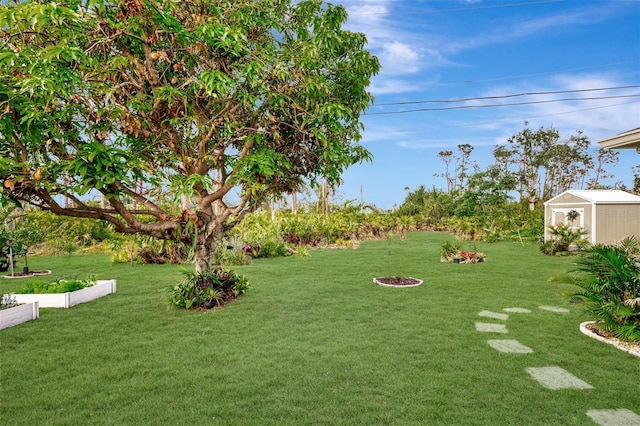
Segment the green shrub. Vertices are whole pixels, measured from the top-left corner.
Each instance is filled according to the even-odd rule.
[[[543,242],[542,242],[539,247],[540,251],[542,254],[551,256],[555,254],[556,252],[556,245],[554,241],[552,240],[548,240]]]
[[[563,282],[573,284],[580,287],[580,291],[568,295],[575,301],[582,301],[586,303],[586,311],[595,318],[600,328],[617,336],[622,340],[640,342],[640,243],[634,236],[626,239],[618,245],[595,245],[585,250],[581,255],[577,263],[577,267],[572,273],[551,277],[550,282]]]
[[[214,264],[219,265],[229,265],[233,266],[238,265],[247,265],[251,263],[251,257],[243,249],[244,245],[239,239],[235,238],[220,243],[216,248],[213,255],[214,259]]]
[[[462,247],[462,243],[459,241],[445,241],[442,245],[440,249],[440,258],[441,262],[452,262],[453,258],[457,257]]]
[[[478,250],[474,243],[471,250],[462,250],[464,244],[459,241],[445,241],[442,245],[440,251],[440,261],[444,263],[450,263],[454,262],[454,259],[458,259],[458,262],[468,264],[485,262],[486,255]]]
[[[112,238],[116,235],[112,226],[106,222],[87,219],[58,216],[46,211],[28,211],[21,221],[16,224],[16,230],[28,230],[33,234],[29,246],[43,254],[54,254],[71,253],[81,248],[88,247]]]
[[[48,294],[72,292],[95,285],[96,283],[95,277],[91,277],[85,280],[69,279],[60,279],[52,282],[38,281],[32,281],[24,285],[24,286],[16,292],[22,294]]]
[[[177,308],[190,309],[212,308],[217,306],[221,306],[233,300],[242,294],[244,294],[249,287],[248,279],[227,269],[217,268],[210,271],[198,274],[183,271],[186,277],[185,280],[177,285],[169,287],[168,292],[168,301],[170,305]]]
[[[271,240],[267,240],[257,247],[259,248],[255,257],[261,257],[265,258],[276,257],[283,257],[289,255],[290,253],[285,244],[282,242]]]
[[[556,226],[552,226],[548,227],[551,238],[540,245],[540,252],[547,255],[553,255],[561,253],[568,253],[572,247],[583,249],[590,244],[582,239],[588,233],[582,229],[575,229],[568,225],[564,224],[560,224]]]

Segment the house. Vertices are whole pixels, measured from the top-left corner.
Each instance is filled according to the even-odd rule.
[[[611,138],[606,139],[598,142],[598,143],[602,148],[611,149],[635,149],[638,154],[640,154],[640,128],[636,128],[619,134]]]
[[[582,228],[588,233],[584,236],[592,243],[616,243],[628,236],[634,235],[640,240],[640,197],[620,190],[572,190],[566,191],[544,203],[545,219],[545,240],[550,238],[549,226],[556,226],[560,224],[565,224],[575,228]]]

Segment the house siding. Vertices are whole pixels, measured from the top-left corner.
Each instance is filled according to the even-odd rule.
[[[616,243],[629,236],[633,235],[640,239],[640,204],[599,204],[595,206],[596,210],[596,234],[597,242],[602,243]]]

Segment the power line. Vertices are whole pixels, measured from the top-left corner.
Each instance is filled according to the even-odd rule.
[[[516,118],[507,118],[496,120],[469,123],[443,126],[429,126],[421,127],[417,130],[428,130],[449,129],[469,127],[482,126],[502,123],[520,121],[518,122],[529,121],[534,119],[562,115],[572,114],[582,112],[609,108],[626,105],[638,104],[640,101],[633,101],[629,102],[624,102],[594,107],[564,111],[560,112],[530,116],[524,118],[520,117]],[[413,131],[406,129],[402,131],[395,131],[392,133],[410,133]]]
[[[449,126],[427,127],[430,129],[438,129],[455,128],[470,127],[514,121],[528,121],[532,119],[539,118],[549,117],[553,116],[571,114],[575,113],[608,108],[625,105],[640,103],[640,101],[634,101],[630,102],[625,102],[595,107],[552,113],[533,116],[525,118],[509,118],[505,119],[482,122],[471,123]]]
[[[364,115],[384,115],[401,114],[417,112],[438,111],[466,109],[481,108],[494,108],[512,106],[518,106],[529,105],[558,102],[579,101],[613,99],[636,97],[640,97],[640,94],[636,94],[632,95],[626,95],[608,96],[596,97],[574,98],[565,98],[549,100],[508,103],[500,104],[478,105],[464,105],[452,107],[432,108],[422,108],[418,109],[394,111],[365,113]]]
[[[629,85],[627,86],[621,86],[601,88],[585,89],[581,89],[558,91],[524,92],[515,94],[466,98],[447,100],[433,100],[411,101],[388,103],[377,103],[373,106],[382,106],[405,105],[432,103],[455,103],[482,100],[489,100],[502,99],[526,96],[541,95],[558,94],[575,93],[595,91],[616,90],[622,89],[639,88],[640,85]]]

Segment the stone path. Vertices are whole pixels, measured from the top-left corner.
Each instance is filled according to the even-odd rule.
[[[596,423],[602,426],[636,426],[640,425],[640,416],[630,410],[624,409],[603,409],[599,410],[588,410],[586,414]]]
[[[485,332],[506,333],[508,332],[506,325],[502,324],[488,323],[476,322],[475,325],[477,331]]]
[[[478,315],[478,316],[496,319],[501,320],[507,320],[509,316],[507,314],[497,313],[489,311],[481,311]]]
[[[579,379],[560,367],[554,366],[549,367],[531,367],[527,369],[531,376],[543,386],[550,389],[593,389],[593,386]]]
[[[533,379],[546,388],[554,390],[575,389],[594,389],[591,385],[558,366],[547,366],[543,367],[530,367],[526,369]],[[593,409],[587,411],[586,415],[594,422],[601,426],[640,426],[640,416],[634,412],[626,409]],[[526,354],[533,353],[533,349],[522,344],[516,340],[504,339],[494,339],[486,341],[493,349],[506,354]],[[476,331],[487,333],[508,333],[506,324],[497,322],[475,322]],[[477,314],[481,317],[501,321],[507,321],[510,315],[496,312],[483,310]],[[552,306],[539,306],[540,310],[555,313],[570,313],[568,309]],[[529,309],[518,307],[509,307],[502,310],[508,313],[523,314],[532,313]]]
[[[520,343],[516,340],[488,340],[487,342],[490,346],[499,351],[505,353],[522,353],[526,354],[529,353],[533,353],[532,349]]]
[[[571,312],[567,309],[559,307],[549,306],[539,306],[540,309],[551,312],[560,313],[568,313]]]

